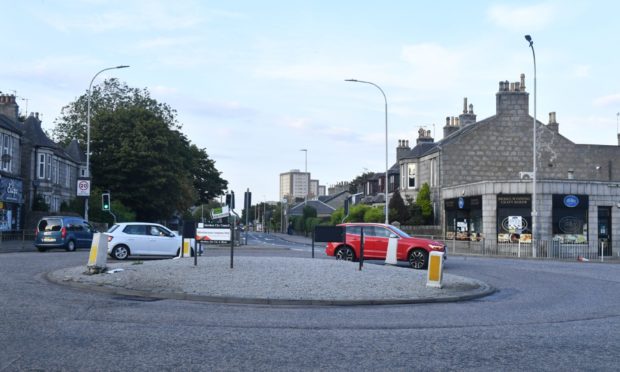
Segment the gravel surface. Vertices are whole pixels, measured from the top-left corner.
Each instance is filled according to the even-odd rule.
[[[259,257],[235,257],[234,269],[230,269],[230,257],[200,258],[196,267],[193,258],[115,263],[108,264],[106,274],[87,275],[85,266],[63,269],[48,274],[49,279],[56,282],[110,289],[124,289],[148,292],[155,297],[173,293],[194,296],[204,296],[208,299],[219,298],[324,301],[399,301],[403,300],[424,301],[447,299],[489,291],[490,287],[479,281],[444,273],[442,289],[426,287],[426,271],[384,265],[366,264],[360,272],[358,263],[335,260],[295,258]]]

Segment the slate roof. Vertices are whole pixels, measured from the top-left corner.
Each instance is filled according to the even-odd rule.
[[[302,202],[292,207],[289,212],[289,215],[294,216],[299,216],[303,215],[303,208],[307,205],[314,208],[317,212],[317,215],[320,216],[331,215],[336,209],[318,200],[309,200],[306,202]]]
[[[16,125],[16,123],[7,116],[3,114],[0,114],[0,128],[2,128],[18,134],[22,134],[22,132],[20,128]]]
[[[77,149],[73,149],[73,142],[66,148],[72,152],[67,151],[48,137],[42,129],[40,120],[33,116],[29,116],[23,124],[23,136],[32,143],[32,146],[39,147],[49,148],[59,157],[71,160],[77,163],[81,163],[85,162],[85,154],[81,155],[79,152],[79,146]],[[77,141],[74,145],[77,146]],[[78,153],[71,153],[76,151]]]
[[[76,162],[81,163],[85,163],[86,161],[86,155],[80,148],[78,142],[74,138],[65,150],[69,156],[71,156]]]

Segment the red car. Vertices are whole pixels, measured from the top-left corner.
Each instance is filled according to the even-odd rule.
[[[364,259],[385,259],[389,240],[391,238],[397,238],[397,260],[402,261],[408,261],[411,267],[415,269],[427,269],[429,253],[432,251],[444,252],[444,259],[446,252],[444,243],[427,239],[412,237],[406,233],[394,226],[377,223],[346,223],[338,226],[345,226],[346,232],[346,242],[328,242],[325,253],[329,256],[334,256],[338,259],[342,259],[350,261],[356,261],[360,256],[360,240],[362,226],[364,231]]]

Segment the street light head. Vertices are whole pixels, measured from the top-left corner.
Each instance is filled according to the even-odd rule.
[[[359,80],[355,79],[345,79],[345,81],[350,82],[356,82]]]
[[[530,35],[525,35],[526,42],[527,41],[528,41],[530,46],[534,45],[533,44],[533,41]]]
[[[127,65],[121,65],[114,67],[117,69],[128,68],[131,66]]]

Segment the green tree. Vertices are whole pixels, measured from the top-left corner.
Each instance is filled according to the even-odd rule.
[[[370,208],[365,212],[364,217],[364,222],[375,222],[380,223],[384,221],[385,216],[384,212],[382,208],[378,208],[374,207]]]
[[[388,204],[390,215],[390,221],[397,221],[401,223],[405,223],[405,221],[409,220],[409,212],[398,190],[396,190],[393,194],[389,201],[389,206]]]
[[[433,207],[431,199],[430,187],[428,183],[424,183],[421,187],[417,195],[416,202],[420,209],[424,224],[433,224]]]
[[[375,176],[375,172],[366,172],[361,175],[358,176],[351,181],[350,180],[349,187],[349,191],[352,195],[359,192],[363,192],[364,186],[367,181]]]
[[[95,187],[112,191],[117,200],[136,213],[137,219],[150,220],[164,220],[176,212],[184,213],[192,205],[206,202],[222,193],[227,184],[215,167],[214,161],[209,158],[205,150],[192,145],[182,131],[176,119],[176,112],[166,104],[160,103],[150,97],[149,91],[129,87],[115,79],[105,80],[102,86],[95,86],[91,93],[91,170]],[[55,121],[54,138],[64,145],[76,137],[83,146],[85,142],[83,124],[86,120],[86,108],[87,96],[83,95],[74,102],[64,107],[59,118]]]

